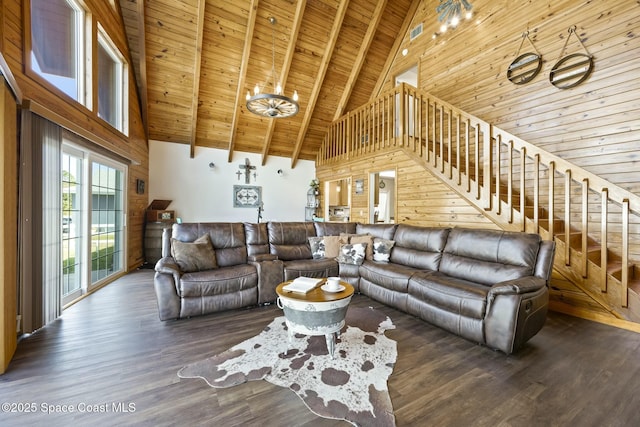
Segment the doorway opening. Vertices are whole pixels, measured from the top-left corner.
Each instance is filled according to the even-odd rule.
[[[382,170],[384,171],[371,172],[369,176],[369,222],[373,224],[378,223],[395,223],[396,209],[396,192],[397,188],[396,181],[396,170]]]

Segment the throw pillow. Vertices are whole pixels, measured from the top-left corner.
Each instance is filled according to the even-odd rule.
[[[193,242],[184,242],[171,238],[171,254],[180,268],[182,272],[193,272],[214,269],[218,268],[215,255],[215,252],[208,234],[204,234]]]
[[[343,242],[340,236],[324,236],[320,237],[309,237],[308,239],[310,246],[313,259],[334,258],[338,256],[340,247]]]
[[[310,247],[313,259],[321,259],[325,258],[325,249],[323,239],[322,237],[309,237],[308,240]]]
[[[367,245],[366,249],[366,253],[365,260],[373,260],[373,237],[369,234],[353,234],[341,233],[341,237],[345,243],[352,243],[350,244],[359,243],[366,243]]]
[[[325,248],[325,258],[335,258],[339,255],[340,251],[340,247],[343,242],[340,238],[340,236],[323,236],[323,240]]]
[[[391,248],[392,249],[396,241],[379,238],[374,238],[373,247],[373,260],[376,261],[388,262],[390,259]]]
[[[360,265],[362,264],[365,258],[366,246],[368,245],[365,243],[357,243],[353,244],[345,244],[341,245],[337,259],[339,263],[347,264]]]

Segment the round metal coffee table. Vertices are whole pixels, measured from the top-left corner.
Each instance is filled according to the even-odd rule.
[[[305,294],[285,291],[281,288],[292,282],[288,281],[280,284],[275,288],[278,296],[277,304],[284,312],[290,344],[295,333],[314,336],[325,335],[329,355],[333,358],[335,346],[335,340],[345,323],[345,318],[349,303],[354,292],[354,288],[348,283],[343,281],[339,281],[343,289],[337,292],[331,292],[323,290],[324,280],[316,288]]]

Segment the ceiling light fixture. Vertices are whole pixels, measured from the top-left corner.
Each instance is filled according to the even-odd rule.
[[[442,22],[439,33],[434,33],[432,37],[434,39],[441,34],[445,32],[450,28],[456,28],[463,16],[467,20],[471,19],[473,15],[471,3],[467,0],[440,0],[440,4],[436,8],[436,13],[438,13],[438,21]],[[463,7],[466,12],[463,13]]]
[[[261,93],[261,88],[256,83],[253,96],[247,90],[246,101],[247,110],[257,115],[269,118],[284,118],[294,116],[299,110],[297,91],[294,91],[292,98],[283,95],[283,90],[280,82],[278,81],[275,66],[275,32],[274,28],[277,22],[276,17],[267,18],[272,25],[272,42],[273,46],[272,53],[272,67],[271,74],[273,85],[274,93]]]

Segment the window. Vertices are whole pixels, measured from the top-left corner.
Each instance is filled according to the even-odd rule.
[[[46,80],[77,101],[84,104],[84,55],[85,39],[83,30],[84,26],[85,12],[75,0],[31,0],[31,69]]]
[[[126,134],[126,115],[123,113],[127,111],[126,100],[126,90],[127,86],[126,81],[125,63],[119,52],[108,38],[101,27],[98,33],[98,50],[97,54],[98,72],[98,116],[103,119],[122,132]]]
[[[90,11],[82,8],[78,0],[30,0],[30,36],[27,42],[30,46],[30,53],[27,62],[31,71],[75,100],[95,112],[99,117],[124,134],[128,134],[128,66],[123,56],[99,24],[96,32],[91,24]],[[97,100],[89,94],[97,92]],[[96,46],[95,52],[92,46]]]

